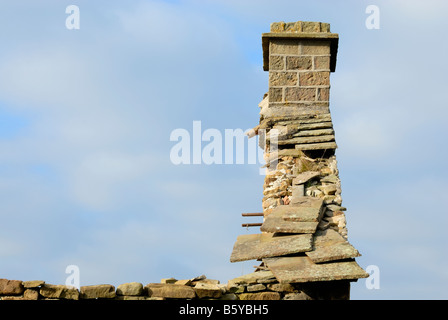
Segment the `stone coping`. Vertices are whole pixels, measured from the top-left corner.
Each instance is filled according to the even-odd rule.
[[[330,40],[330,71],[335,72],[339,38],[339,36],[337,33],[323,32],[299,32],[295,33],[281,32],[271,32],[267,33],[263,33],[262,36],[263,63],[263,71],[269,71],[269,43],[271,39],[280,38],[290,39],[313,40]]]

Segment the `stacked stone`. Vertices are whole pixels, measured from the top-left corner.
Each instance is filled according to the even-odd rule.
[[[313,282],[313,290],[318,287],[320,291],[333,291],[339,283],[367,277],[367,273],[355,263],[354,258],[360,256],[359,252],[347,242],[348,235],[341,193],[341,186],[335,153],[337,146],[329,107],[330,73],[335,70],[338,41],[338,35],[330,32],[329,24],[317,22],[298,22],[291,23],[272,23],[270,33],[263,34],[262,40],[263,48],[264,70],[269,72],[269,89],[260,104],[260,123],[251,133],[260,135],[260,146],[265,150],[266,170],[262,204],[264,220],[260,230],[263,233],[239,236],[234,246],[230,261],[234,262],[254,259],[263,261],[260,267],[272,272],[279,283],[300,286]],[[347,292],[336,296],[348,298],[349,287],[341,284]],[[313,293],[314,297],[333,296],[326,293]]]

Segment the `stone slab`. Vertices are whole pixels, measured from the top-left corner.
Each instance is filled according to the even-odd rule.
[[[33,280],[29,281],[23,281],[22,283],[25,289],[26,288],[36,288],[41,286],[45,284],[45,281],[41,280]]]
[[[303,197],[301,198],[296,198],[294,204],[289,205],[291,208],[283,213],[283,219],[287,221],[300,222],[319,222],[322,218],[326,209],[323,204],[324,204],[324,200],[319,198],[307,197]],[[303,199],[303,203],[299,201]]]
[[[231,262],[235,262],[248,260],[259,259],[269,257],[281,256],[301,252],[310,251],[312,248],[312,234],[294,235],[278,235],[271,233],[264,233],[262,234],[256,234],[242,235],[238,236],[237,240],[234,246],[230,259]]]
[[[21,280],[16,280],[0,279],[0,295],[21,295],[24,291],[24,287]]]
[[[319,222],[307,221],[285,221],[282,212],[275,212],[268,215],[260,228],[261,232],[282,233],[288,233],[309,234],[313,234],[316,230]]]
[[[362,269],[354,260],[350,261],[334,262],[315,264],[308,256],[297,256],[293,257],[264,258],[263,261],[267,267],[271,270],[280,283],[300,283],[322,281],[347,280],[355,280],[361,278],[366,278],[370,275]]]
[[[318,230],[315,234],[313,240],[313,250],[305,253],[314,263],[319,263],[331,261],[338,260],[353,258],[361,256],[359,252],[346,240],[336,231],[332,229],[325,230]]]
[[[192,287],[188,286],[173,284],[152,283],[145,285],[145,289],[149,297],[169,298],[178,299],[191,299],[196,297],[195,291]]]
[[[127,283],[121,284],[117,287],[116,292],[117,295],[128,296],[138,296],[142,294],[143,292],[143,286],[141,283],[135,282],[130,282],[132,283]]]

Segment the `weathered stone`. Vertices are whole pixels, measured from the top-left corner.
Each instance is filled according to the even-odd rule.
[[[154,298],[143,296],[134,296],[120,295],[115,297],[115,300],[165,300],[162,298]]]
[[[317,91],[317,100],[320,101],[329,101],[329,95],[330,91],[329,88],[318,88]]]
[[[213,298],[217,299],[221,297],[223,293],[220,286],[216,284],[213,284],[200,282],[195,285],[194,290],[195,291],[198,298]]]
[[[286,87],[285,90],[285,101],[287,102],[308,101],[315,101],[316,99],[316,89],[314,88],[310,88],[290,87]]]
[[[0,300],[26,300],[28,299],[26,299],[22,296],[2,296],[1,295]]]
[[[278,213],[270,213],[265,219],[265,220],[260,228],[261,232],[282,233],[290,233],[311,234],[315,232],[317,228],[318,222],[314,222],[304,221],[306,222],[288,221],[284,220],[283,215]]]
[[[301,53],[304,55],[330,55],[330,41],[328,40],[310,40],[306,41],[303,41],[302,44]]]
[[[188,286],[173,284],[150,283],[145,286],[145,290],[146,290],[149,297],[173,298],[178,299],[191,299],[196,297],[195,291],[192,287]]]
[[[307,130],[303,130],[296,133],[291,136],[293,137],[314,136],[327,135],[334,135],[334,130],[331,128],[326,128],[328,129],[323,129]]]
[[[292,197],[296,199],[299,198],[304,197],[305,193],[305,189],[303,184],[299,185],[296,185],[292,186]]]
[[[108,299],[115,298],[116,294],[114,285],[104,284],[100,284],[102,285],[97,285],[81,286],[80,289],[80,298],[83,299],[94,299],[103,298]]]
[[[273,279],[275,279],[275,277],[272,272],[273,271],[267,270],[261,270],[263,271],[258,271],[254,272],[229,280],[228,284],[229,286],[243,284],[245,285],[257,283],[264,283]]]
[[[293,86],[297,85],[298,77],[297,73],[295,72],[270,72],[269,75],[269,85],[272,86]],[[310,79],[307,81],[314,81],[312,80],[318,81],[316,80],[317,74],[313,79],[312,77],[307,75],[307,79]]]
[[[307,251],[311,250],[311,246],[312,236],[308,234],[306,235],[291,235],[285,236],[275,235],[271,233],[258,234],[242,235],[238,236],[231,255],[230,261],[233,262],[256,259],[267,257],[279,256],[301,252]]]
[[[179,280],[175,282],[175,284],[180,285],[184,285],[188,286],[191,285],[192,282],[191,279],[181,279],[183,280]]]
[[[284,296],[283,300],[313,300],[312,298],[305,293],[304,292],[301,292],[297,293],[289,293]]]
[[[284,140],[280,140],[278,141],[278,145],[297,144],[307,144],[325,142],[330,142],[335,140],[335,139],[334,135],[323,135],[321,136],[300,137],[291,138],[293,139]]]
[[[299,56],[287,56],[286,59],[286,69],[289,70],[311,70],[312,66],[312,59],[311,57]],[[270,68],[270,70],[276,70],[271,68]],[[273,55],[269,58],[272,59]]]
[[[320,176],[320,172],[318,171],[309,171],[298,174],[293,180],[292,183],[294,185],[303,184],[307,182],[312,179]]]
[[[289,54],[298,55],[299,53],[299,42],[295,39],[289,39],[277,38],[275,39],[271,39],[270,43],[269,44],[269,51],[270,55],[277,54]]]
[[[281,21],[283,22],[277,22],[271,23],[270,27],[270,31],[273,32],[283,32],[285,29],[285,22]]]
[[[27,300],[38,300],[39,294],[39,293],[38,289],[26,289],[23,294],[23,298]]]
[[[176,282],[177,280],[177,279],[170,277],[172,278],[165,278],[161,279],[161,283],[166,284],[172,284]]]
[[[270,88],[269,89],[269,101],[272,102],[282,102],[283,100],[283,88],[272,87]]]
[[[314,70],[323,70],[328,71],[330,68],[330,56],[315,56],[314,59]]]
[[[322,185],[318,187],[325,195],[335,195],[337,190],[337,188],[334,184],[331,184],[327,185]]]
[[[272,55],[269,60],[269,69],[273,71],[278,70],[284,70],[285,68],[285,61],[284,63],[285,57],[283,56],[278,56]]]
[[[323,200],[318,198],[308,197],[304,197],[300,198],[296,198],[290,206],[295,209],[284,210],[283,219],[287,221],[306,222],[319,222],[321,219],[325,211],[325,207],[323,205]],[[300,199],[305,199],[301,204]]]
[[[24,287],[21,280],[16,280],[0,279],[0,295],[19,295],[23,294],[24,290]]]
[[[36,288],[41,286],[45,284],[45,281],[39,280],[33,280],[29,281],[23,281],[22,283],[25,289],[26,288]]]
[[[331,229],[328,229],[324,231],[317,231],[314,237],[313,246],[313,250],[305,253],[314,263],[319,263],[331,261],[338,260],[353,258],[361,256],[359,252],[347,241],[337,232]]]
[[[346,208],[338,205],[327,205],[327,209],[333,211],[346,211]]]
[[[274,283],[272,284],[268,284],[268,289],[272,291],[283,292],[291,292],[289,293],[296,291],[296,289],[290,284],[278,283]]]
[[[347,261],[315,264],[308,256],[296,256],[294,257],[264,258],[263,261],[274,274],[280,283],[298,283],[320,281],[347,280],[352,280],[362,278],[366,278],[370,275],[362,269],[355,261]]]
[[[242,300],[279,300],[282,298],[281,297],[280,293],[276,292],[259,292],[255,293],[243,293],[238,295],[239,299]]]
[[[253,292],[262,291],[266,289],[266,286],[263,284],[258,283],[256,284],[248,285],[247,287],[247,291],[249,292]]]
[[[337,144],[334,142],[327,142],[325,143],[319,143],[299,144],[294,147],[298,150],[322,150],[335,149],[337,148]]]
[[[238,300],[238,296],[234,293],[226,293],[225,295],[224,293],[220,299],[221,300]]]
[[[116,292],[117,295],[130,296],[137,296],[142,295],[143,291],[143,286],[141,283],[135,282],[130,282],[132,283],[127,283],[121,284],[117,287]]]
[[[42,296],[46,298],[53,299],[62,299],[75,300],[79,300],[80,296],[80,294],[78,290],[74,287],[70,287],[63,285],[59,285],[46,284],[42,285],[39,291]]]
[[[287,118],[299,116],[303,116],[309,114],[323,114],[328,113],[329,109],[328,102],[316,102],[288,103],[269,103],[269,107],[259,113],[265,118]]]
[[[320,22],[313,22],[303,21],[302,24],[302,31],[305,32],[320,32],[321,30]]]
[[[308,72],[304,72],[300,74],[299,83],[300,86],[314,86],[329,85],[330,83],[330,72],[326,71],[312,71]]]

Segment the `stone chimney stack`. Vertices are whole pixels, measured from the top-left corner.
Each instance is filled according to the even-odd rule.
[[[354,260],[361,254],[348,242],[345,212],[346,208],[342,206],[342,193],[335,153],[337,146],[329,107],[330,89],[330,74],[335,71],[338,45],[338,34],[331,33],[329,23],[299,21],[291,23],[272,23],[270,32],[262,34],[263,68],[269,72],[268,91],[260,104],[260,123],[250,133],[260,135],[260,146],[265,150],[266,174],[263,189],[262,209],[263,223],[259,223],[261,233],[239,236],[234,246],[230,261],[234,262],[255,259],[262,262],[251,276],[236,278],[235,283],[256,279],[257,283],[266,278],[287,286],[292,291],[276,294],[265,292],[274,299],[350,299],[350,283],[369,276]]]

